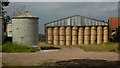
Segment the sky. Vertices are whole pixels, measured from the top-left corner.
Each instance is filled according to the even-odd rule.
[[[8,1],[15,2],[118,2],[120,0],[10,0]]]
[[[23,9],[30,11],[29,12],[32,14],[39,17],[40,18],[39,21],[39,32],[40,34],[44,34],[44,24],[52,21],[57,20],[61,18],[62,18],[74,15],[80,15],[93,18],[100,20],[103,20],[108,21],[108,17],[117,17],[118,15],[118,3],[116,2],[13,2],[11,3],[10,3],[9,7],[6,7],[5,9],[8,13],[8,15],[13,16],[13,12],[17,10],[19,8],[23,6],[27,6]],[[31,1],[33,0],[28,0],[30,1]],[[27,1],[27,0],[23,0],[26,1]],[[113,0],[108,0],[111,1]],[[18,1],[20,0],[16,0]]]

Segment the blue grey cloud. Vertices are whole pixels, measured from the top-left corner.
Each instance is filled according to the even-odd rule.
[[[29,11],[31,13],[37,16],[39,16],[40,20],[39,21],[39,27],[40,25],[39,30],[40,28],[39,33],[45,34],[44,33],[44,24],[48,22],[49,22],[65,17],[75,15],[77,15],[75,14],[80,15],[90,17],[97,19],[103,20],[107,21],[108,19],[108,17],[117,17],[118,15],[118,3],[116,2],[16,2],[18,3],[15,2],[11,3],[9,7],[6,8],[6,9],[8,12],[8,14],[12,15],[13,11],[14,11],[21,6],[23,6],[23,5],[27,7],[25,9]]]

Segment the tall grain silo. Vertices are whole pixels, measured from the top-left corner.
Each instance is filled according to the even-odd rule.
[[[49,44],[53,44],[53,29],[51,28],[46,29],[49,31],[47,32],[48,34],[47,33],[48,38],[48,42]]]
[[[97,40],[96,42],[97,38],[97,32],[96,27],[92,26],[94,27],[91,27],[91,44],[96,44]]]
[[[74,26],[72,29],[72,45],[77,45],[78,43],[78,27]]]
[[[102,34],[103,30],[102,32],[102,28],[103,27],[99,26],[97,28],[97,44],[103,43],[102,42]]]
[[[59,45],[59,28],[58,27],[54,27],[53,32],[53,36],[54,40],[53,38],[53,44],[55,45]]]
[[[108,42],[108,35],[109,37],[108,32],[108,27],[107,26],[103,28],[103,42],[106,43]]]
[[[65,45],[65,27],[60,27],[59,32],[59,39],[60,45]]]
[[[84,32],[84,43],[85,45],[89,45],[90,43],[90,27],[85,27]]]
[[[72,32],[71,27],[66,27],[66,45],[71,45],[72,43]]]
[[[38,22],[39,18],[36,16],[31,15],[33,14],[28,13],[28,11],[24,11],[26,12],[23,12],[18,15],[13,17],[12,20],[12,24],[13,28],[12,26],[13,34],[13,40],[11,40],[15,43],[19,43],[18,44],[31,46],[36,45],[37,46],[39,42],[38,27]]]
[[[83,44],[84,38],[84,32],[83,27],[79,27],[78,36],[78,45],[79,45]]]

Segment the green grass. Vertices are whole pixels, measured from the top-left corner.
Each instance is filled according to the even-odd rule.
[[[15,43],[8,42],[6,43],[1,47],[0,46],[0,50],[2,47],[2,52],[9,53],[16,53],[27,52],[27,53],[39,51],[37,50],[39,49],[31,47],[27,48],[29,47],[23,45],[19,45]]]
[[[106,43],[99,44],[93,45],[87,45],[79,46],[80,48],[85,50],[86,51],[92,51],[105,52],[119,52],[118,45],[118,43],[115,43],[110,42]]]

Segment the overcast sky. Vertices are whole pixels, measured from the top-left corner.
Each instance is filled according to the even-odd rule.
[[[10,0],[8,1],[17,2],[118,2],[120,0]]]
[[[108,19],[108,17],[117,17],[118,15],[118,6],[117,2],[14,2],[10,3],[9,7],[6,8],[6,11],[7,9],[9,15],[12,16],[14,11],[20,7],[23,6],[27,6],[24,8],[30,12],[30,13],[39,17],[40,18],[39,23],[40,23],[39,26],[39,33],[44,34],[44,24],[48,22],[49,22],[62,18],[74,15],[80,15],[89,17],[101,20],[103,20],[107,21]],[[108,0],[111,1],[113,0]],[[23,0],[25,1],[27,0]]]

